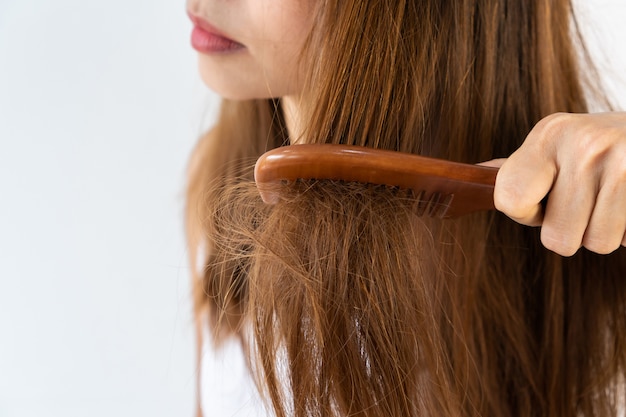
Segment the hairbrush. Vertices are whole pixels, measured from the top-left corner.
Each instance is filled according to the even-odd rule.
[[[355,146],[323,144],[304,144],[277,148],[264,153],[256,162],[254,174],[257,186],[264,203],[275,204],[280,200],[280,190],[275,184],[286,184],[299,180],[331,180],[388,186],[411,191],[417,202],[417,215],[444,218],[456,217],[475,212],[495,209],[493,199],[493,191],[498,168],[461,163],[392,151]]]

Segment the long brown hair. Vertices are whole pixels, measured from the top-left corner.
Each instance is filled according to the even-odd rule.
[[[624,376],[626,361],[626,255],[623,249],[606,257],[582,250],[571,258],[562,258],[541,247],[537,229],[520,226],[498,213],[477,214],[450,222],[417,218],[408,199],[398,191],[356,184],[313,182],[295,184],[276,206],[263,206],[251,181],[250,166],[263,151],[288,142],[279,99],[244,102],[225,102],[217,126],[201,140],[192,158],[187,203],[187,223],[194,270],[195,313],[199,324],[208,323],[217,340],[237,334],[245,345],[258,385],[278,416],[579,416],[614,416],[624,398]],[[473,163],[512,154],[536,122],[552,112],[586,112],[589,86],[579,63],[585,49],[579,44],[570,0],[386,0],[324,1],[320,4],[303,59],[310,63],[303,99],[303,142],[352,144],[410,152]]]

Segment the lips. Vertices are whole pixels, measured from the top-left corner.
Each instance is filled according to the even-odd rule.
[[[191,44],[193,48],[199,52],[210,54],[234,52],[245,48],[243,45],[231,39],[207,22],[199,17],[188,12],[189,17],[193,23],[194,27],[191,36]]]

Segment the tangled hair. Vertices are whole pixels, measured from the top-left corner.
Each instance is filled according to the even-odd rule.
[[[605,257],[581,250],[572,258],[562,258],[542,248],[537,229],[520,226],[495,211],[445,221],[416,217],[410,197],[395,189],[325,181],[298,182],[287,189],[276,206],[263,205],[252,182],[250,166],[263,151],[288,143],[279,99],[224,103],[217,126],[200,141],[192,157],[187,198],[187,225],[194,269],[194,301],[198,327],[208,323],[217,343],[227,337],[241,337],[259,388],[277,416],[615,416],[625,400],[626,342],[626,254],[623,248]],[[552,112],[587,112],[587,93],[590,89],[579,66],[581,51],[570,0],[375,0],[341,1],[321,0],[303,58],[311,63],[302,103],[304,132],[299,142],[342,143],[403,151],[471,163],[511,155],[537,121]]]

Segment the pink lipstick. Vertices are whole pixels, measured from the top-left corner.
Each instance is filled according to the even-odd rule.
[[[207,22],[196,16],[189,13],[189,16],[193,23],[194,27],[191,36],[191,44],[193,48],[199,52],[209,54],[224,53],[233,52],[245,48],[243,45],[227,37]]]

